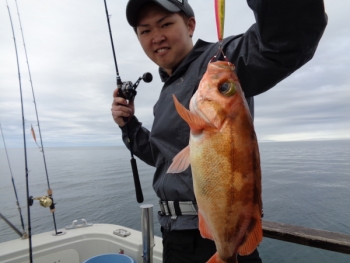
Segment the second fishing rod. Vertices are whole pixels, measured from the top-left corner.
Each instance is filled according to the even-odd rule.
[[[147,72],[142,75],[138,79],[135,83],[128,81],[123,82],[120,77],[116,58],[113,40],[111,28],[110,23],[110,17],[108,11],[106,0],[104,0],[105,9],[107,20],[108,25],[111,44],[112,48],[115,67],[116,73],[116,82],[118,90],[118,96],[123,98],[131,102],[134,100],[137,93],[136,90],[141,80],[147,83],[151,82],[153,78],[152,74]],[[127,140],[131,156],[131,161],[130,159],[133,175],[137,202],[141,204],[144,200],[138,172],[136,160],[134,157],[132,149],[132,143],[130,139],[128,125],[128,118],[124,118],[127,135]]]

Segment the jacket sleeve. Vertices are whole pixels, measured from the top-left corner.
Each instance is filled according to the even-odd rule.
[[[123,141],[129,150],[131,149],[133,154],[149,165],[155,166],[155,163],[149,141],[150,133],[147,129],[143,127],[136,117],[133,117],[129,123],[121,128]]]
[[[231,42],[226,47],[226,54],[236,65],[237,74],[239,78],[246,96],[249,97],[257,95],[266,91],[274,86],[310,60],[313,56],[327,24],[327,16],[325,13],[323,0],[247,0],[249,6],[253,11],[255,16],[256,22],[245,34],[238,38],[231,38]]]

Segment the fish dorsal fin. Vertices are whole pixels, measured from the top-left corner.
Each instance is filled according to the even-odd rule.
[[[257,247],[262,240],[263,235],[262,226],[262,222],[260,218],[261,215],[259,211],[255,216],[258,219],[253,221],[255,224],[253,228],[247,235],[246,239],[242,245],[238,248],[238,253],[241,255],[248,255],[252,253]]]
[[[175,95],[173,95],[173,96],[175,107],[179,115],[187,122],[190,127],[192,133],[195,133],[199,132],[205,128],[203,127],[209,126],[213,127],[213,125],[209,123],[208,123],[202,118],[196,114],[186,109],[177,99]]]
[[[173,158],[173,161],[169,168],[168,167],[167,173],[178,173],[182,172],[188,168],[190,164],[190,148],[191,147],[187,146]]]

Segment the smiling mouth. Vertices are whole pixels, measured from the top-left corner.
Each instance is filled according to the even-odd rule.
[[[161,53],[165,52],[171,48],[161,48],[159,49],[158,49],[154,52],[157,53]]]

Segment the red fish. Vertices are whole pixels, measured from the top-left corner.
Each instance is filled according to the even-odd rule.
[[[190,102],[190,111],[180,104],[174,95],[175,107],[179,114],[189,125],[191,130],[189,145],[178,154],[169,168],[168,173],[177,173],[185,170],[190,164],[193,176],[194,192],[197,200],[199,220],[199,229],[202,237],[214,240],[218,252],[207,262],[221,262],[232,263],[236,262],[237,254],[248,255],[254,251],[262,239],[262,228],[261,215],[262,211],[260,158],[257,140],[251,115],[237,76],[234,72],[234,65],[229,62],[217,61],[208,64],[207,70]]]

